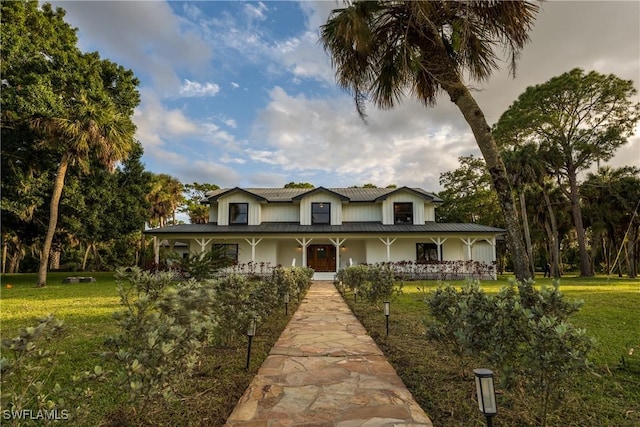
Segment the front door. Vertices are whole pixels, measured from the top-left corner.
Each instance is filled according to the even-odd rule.
[[[334,245],[310,245],[307,249],[307,266],[317,272],[336,272],[336,249]]]

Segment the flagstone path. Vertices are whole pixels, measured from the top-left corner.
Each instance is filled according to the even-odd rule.
[[[415,401],[381,351],[350,310],[331,282],[314,282],[298,309],[226,422],[226,427],[278,427],[291,426],[324,427],[387,427],[432,426],[431,421]]]

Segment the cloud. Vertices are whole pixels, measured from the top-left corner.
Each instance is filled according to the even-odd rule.
[[[258,2],[257,5],[250,3],[246,3],[244,6],[244,13],[251,19],[260,20],[258,21],[263,21],[267,18],[266,13],[268,9],[264,2]]]
[[[208,82],[203,84],[185,79],[183,84],[179,91],[180,95],[187,97],[195,97],[214,96],[218,93],[220,89],[217,84]]]
[[[127,67],[134,69],[137,75],[149,76],[153,85],[162,93],[173,93],[180,85],[179,72],[197,74],[205,71],[213,55],[212,46],[203,39],[197,27],[174,13],[168,2],[152,2],[84,1],[72,2],[54,2],[55,6],[63,7],[67,12],[65,18],[72,25],[79,28],[81,49],[86,50],[99,50],[102,56],[107,57]]]
[[[410,100],[391,111],[371,110],[366,124],[358,115],[351,100],[347,96],[331,99],[309,98],[303,95],[292,96],[279,86],[271,91],[269,104],[260,113],[253,132],[255,141],[260,134],[265,144],[249,148],[246,152],[252,161],[278,167],[292,175],[310,171],[318,177],[333,174],[332,179],[342,181],[346,185],[369,182],[384,184],[396,183],[419,186],[434,190],[439,188],[439,174],[457,166],[456,156],[478,152],[475,142],[469,130],[460,125],[457,115],[450,125],[443,127],[429,115],[430,110]],[[326,185],[322,182],[313,182],[317,185]]]

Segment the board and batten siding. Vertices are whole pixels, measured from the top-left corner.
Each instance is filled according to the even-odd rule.
[[[436,221],[435,212],[435,207],[432,202],[428,202],[424,204],[424,209],[425,221],[428,222],[434,222]]]
[[[218,200],[218,225],[229,225],[229,203],[248,203],[248,225],[257,225],[261,223],[261,205],[253,198],[244,194],[232,194]]]
[[[263,205],[261,216],[263,222],[300,222],[300,208],[296,205],[290,203],[284,204],[279,203],[277,204],[271,204]]]
[[[217,204],[213,204],[209,206],[209,222],[218,222],[218,209]]]
[[[343,205],[342,216],[343,222],[382,222],[381,204],[352,203]]]
[[[413,224],[425,224],[425,206],[424,199],[409,193],[400,192],[400,193],[391,195],[382,202],[382,223],[386,225],[390,225],[394,224],[394,203],[406,203],[411,202],[413,205]]]
[[[300,203],[300,225],[312,225],[311,210],[311,203],[331,203],[331,208],[330,214],[331,218],[331,225],[342,225],[342,203],[340,199],[325,193],[317,193],[303,198]]]

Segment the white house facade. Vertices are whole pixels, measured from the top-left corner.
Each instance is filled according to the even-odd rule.
[[[315,269],[317,279],[330,279],[340,269],[354,264],[395,263],[407,261],[418,264],[443,264],[447,261],[473,261],[496,267],[496,238],[504,233],[504,229],[468,223],[436,223],[435,209],[442,199],[419,188],[320,188],[308,189],[280,188],[235,188],[210,191],[203,202],[209,205],[209,222],[205,224],[183,224],[148,230],[144,233],[155,237],[155,242],[168,241],[179,242],[188,245],[190,253],[198,253],[223,245],[230,256],[239,264],[284,265],[306,266]],[[159,242],[155,250],[157,263]],[[495,267],[490,275],[495,279]]]

